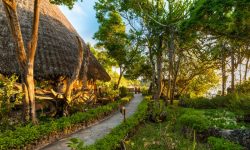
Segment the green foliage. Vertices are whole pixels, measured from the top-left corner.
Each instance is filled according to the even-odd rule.
[[[189,109],[184,113],[186,114],[181,115],[179,119],[178,120],[180,125],[188,127],[193,129],[197,131],[201,131],[206,130],[209,128],[209,124],[210,124],[203,112],[194,110],[195,109]]]
[[[87,123],[93,120],[98,119],[106,115],[119,108],[119,107],[122,102],[120,101],[116,101],[118,102],[111,103],[107,105],[97,107],[97,108],[90,109],[86,112],[79,112],[72,115],[68,117],[63,117],[59,119],[50,121],[48,122],[42,122],[38,125],[35,126],[30,124],[26,126],[16,127],[16,129],[12,131],[13,130],[8,130],[2,133],[0,133],[0,149],[20,149],[24,147],[24,146],[33,142],[39,139],[61,131],[70,130],[73,125],[80,123]]]
[[[141,92],[143,96],[145,96],[149,95],[148,90],[148,88],[144,87],[142,89],[141,87]]]
[[[126,97],[121,98],[121,100],[120,100],[122,104],[126,104],[127,103],[131,100],[133,100],[131,99],[135,96],[134,95],[133,93],[129,93]]]
[[[237,144],[234,143],[222,138],[213,137],[209,137],[208,140],[209,145],[210,143],[211,150],[244,150],[244,149],[241,145]]]
[[[240,128],[242,127],[238,124],[237,123],[236,115],[232,112],[224,110],[207,110],[204,112],[204,116],[205,114],[207,120],[209,120],[209,127],[224,129],[233,129]]]
[[[137,126],[138,126],[140,122],[142,122],[145,118],[147,114],[147,109],[148,105],[147,101],[144,100],[141,104],[139,104],[137,111],[130,117],[126,119],[126,122],[121,123],[121,124],[113,129],[112,130],[110,133],[103,138],[99,140],[98,140],[92,145],[85,147],[78,148],[78,150],[104,150],[102,149],[108,150],[112,150],[120,147],[120,143],[123,138],[131,131]]]
[[[197,97],[198,96],[202,96],[209,90],[213,87],[215,87],[219,82],[219,78],[215,71],[215,65],[213,68],[204,70],[205,71],[201,70],[204,69],[203,63],[199,63],[197,60],[193,63],[197,63],[195,68],[193,68],[194,70],[190,73],[196,75],[194,74],[199,73],[196,77],[192,78],[188,84],[183,86],[187,86],[186,93],[190,93],[191,97],[193,96]],[[190,67],[183,66],[182,70],[187,71],[189,68]],[[212,65],[214,63],[210,62],[206,62],[207,67]],[[186,74],[184,71],[183,75],[185,76]],[[180,77],[182,78],[181,74]]]
[[[171,105],[166,108],[166,109],[168,113],[167,121],[166,121],[159,123],[146,122],[146,123],[141,125],[136,131],[136,133],[125,143],[127,143],[127,147],[125,147],[129,150],[162,150],[168,148],[166,149],[173,150],[189,150],[193,149],[194,145],[195,142],[196,144],[195,146],[196,150],[206,150],[208,149],[206,144],[197,142],[191,138],[189,139],[188,139],[183,136],[183,132],[181,130],[177,130],[178,122],[179,117],[186,112],[185,109],[175,106]]]
[[[226,107],[229,101],[229,97],[228,96],[222,97],[223,96],[218,96],[212,99],[204,98],[205,97],[193,98],[192,99],[190,98],[182,97],[181,100],[181,106],[194,108],[205,109],[211,109],[222,108]]]
[[[241,39],[245,40],[249,38],[249,34],[245,34],[250,32],[250,30],[249,26],[250,22],[249,17],[249,8],[248,6],[250,5],[249,1],[245,0],[226,0],[228,1],[216,0],[211,1],[203,0],[200,0],[196,1],[191,9],[190,17],[183,25],[184,29],[191,29],[195,28],[196,30],[199,29],[207,31],[211,31],[209,32],[216,35],[221,35],[225,37],[228,37],[232,39],[237,38],[238,40]]]
[[[96,39],[100,40],[98,44],[105,47],[108,51],[109,56],[110,56],[116,60],[119,66],[121,66],[126,61],[126,57],[127,55],[125,47],[127,42],[127,37],[125,32],[126,28],[125,24],[123,22],[121,17],[118,12],[114,11],[112,11],[108,13],[108,18],[106,18],[102,17],[102,18],[98,20],[101,25],[100,24],[99,30],[96,34],[95,32],[95,39]]]
[[[250,95],[248,94],[240,94],[234,93],[236,94],[229,94],[226,96],[216,96],[216,97],[211,99],[205,98],[196,98],[192,99],[184,97],[181,100],[181,106],[194,108],[205,109],[209,109],[226,108],[231,111],[241,114],[250,114]]]
[[[148,95],[150,96],[146,96],[145,95],[144,100],[149,101],[151,101],[152,97],[153,96]]]
[[[194,150],[193,147],[193,141],[186,139],[183,135],[178,133],[178,132],[171,130],[171,122],[165,122],[161,123],[147,123],[138,128],[136,133],[135,134],[131,139],[126,142],[127,144],[126,148],[129,150],[166,150],[164,149],[171,150]],[[207,149],[204,144],[197,143],[196,148],[196,150],[207,150]]]
[[[181,127],[185,126],[198,131],[203,131],[208,129],[209,128],[229,129],[231,129],[246,128],[242,125],[237,123],[237,119],[235,113],[228,111],[220,109],[221,110],[212,109],[198,110],[187,108],[189,109],[185,109],[181,110],[183,111],[178,119],[178,123]]]
[[[228,109],[239,114],[250,114],[250,95],[248,94],[240,94],[234,93],[236,94],[231,94],[229,99],[229,103],[227,105]]]
[[[149,119],[154,122],[162,122],[166,120],[167,116],[166,108],[165,103],[163,100],[160,100],[156,101],[151,101],[149,105],[149,109],[148,113],[149,115]]]
[[[73,150],[77,150],[81,148],[82,147],[84,147],[84,141],[81,140],[77,138],[74,138],[70,139],[69,143],[67,143],[69,148],[71,148]]]
[[[248,81],[244,81],[243,83],[239,84],[236,85],[236,91],[239,93],[245,93],[245,94],[249,93],[250,89],[250,80],[246,80]]]
[[[51,3],[59,5],[65,5],[69,7],[71,10],[73,8],[74,4],[78,1],[80,1],[78,0],[50,0]],[[84,0],[80,0],[82,2]]]
[[[8,77],[10,78],[6,77],[1,81],[2,87],[1,89],[0,87],[0,127],[0,131],[8,129],[8,127],[10,127],[9,115],[11,111],[11,110],[14,106],[15,102],[19,102],[22,98],[22,94],[23,95],[21,90],[15,88],[15,84],[18,78],[16,75],[12,75],[14,76]]]
[[[128,95],[128,89],[127,88],[122,86],[122,87],[119,88],[120,94],[119,95],[120,97],[124,97]]]

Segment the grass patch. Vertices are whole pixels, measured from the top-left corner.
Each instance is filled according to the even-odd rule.
[[[210,128],[233,129],[244,128],[244,125],[240,124],[236,122],[236,113],[228,111],[224,109],[201,109],[185,108],[179,107],[175,105],[171,105],[166,108],[167,112],[167,120],[161,123],[157,123],[147,122],[140,127],[137,131],[133,137],[126,141],[127,149],[132,150],[138,150],[136,149],[145,150],[160,150],[164,149],[169,150],[206,150],[210,149],[215,150],[241,150],[242,146],[220,138],[209,138],[207,143],[201,143],[197,141],[198,137],[197,138],[196,132],[202,131],[206,130]],[[193,131],[185,135],[184,134],[182,128],[187,127]]]
[[[243,149],[245,148],[240,145],[229,141],[222,138],[210,137],[208,139],[209,146],[210,144],[210,149],[213,150],[245,150]]]
[[[139,128],[137,131],[137,135],[136,133],[130,140],[126,142],[127,144],[127,149],[130,150],[176,150],[176,149],[180,150],[184,150],[193,149],[193,147],[198,150],[205,150],[208,146],[203,144],[198,144],[194,141],[184,138],[181,134],[177,132],[173,132],[170,127],[169,122],[165,122],[163,123],[147,123]]]

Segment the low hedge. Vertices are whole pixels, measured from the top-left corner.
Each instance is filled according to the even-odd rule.
[[[236,94],[229,94],[225,96],[217,96],[211,99],[205,98],[203,97],[191,99],[192,98],[187,98],[183,97],[181,100],[180,105],[184,107],[194,108],[201,109],[209,109],[226,108],[231,111],[236,112],[240,114],[250,114],[250,95],[241,93],[240,94],[234,93]]]
[[[137,126],[138,126],[140,122],[141,122],[146,118],[147,114],[148,105],[148,101],[144,100],[143,100],[141,104],[140,103],[137,110],[131,117],[127,118],[126,122],[124,122],[119,125],[113,129],[112,130],[110,133],[103,138],[99,140],[98,140],[92,145],[85,147],[83,146],[82,142],[78,142],[78,145],[73,148],[76,148],[78,150],[112,150],[120,147],[121,140],[130,132]]]
[[[111,103],[107,105],[96,107],[98,108],[91,109],[86,112],[79,112],[67,117],[63,117],[49,122],[44,122],[38,125],[34,125],[30,124],[26,125],[27,126],[17,127],[14,131],[10,130],[2,133],[0,133],[0,148],[1,150],[6,149],[19,149],[23,148],[29,144],[35,144],[38,140],[43,138],[44,139],[49,137],[49,136],[59,132],[69,132],[71,128],[73,128],[75,125],[80,124],[84,125],[94,121],[95,120],[99,119],[109,114],[116,109],[118,109],[121,104],[125,102],[123,101],[116,101],[118,102]]]

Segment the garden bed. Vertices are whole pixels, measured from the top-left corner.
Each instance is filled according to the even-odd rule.
[[[71,134],[92,124],[101,120],[111,114],[118,109],[120,105],[125,103],[129,101],[118,100],[119,101],[95,108],[96,109],[91,109],[86,112],[79,112],[72,115],[68,117],[64,117],[54,120],[40,123],[39,125],[35,125],[29,124],[25,126],[19,127],[12,131],[7,131],[0,134],[0,149],[33,149],[47,144],[55,141]],[[129,99],[133,99],[130,96]]]
[[[242,122],[237,121],[238,114],[236,112],[232,112],[227,109],[202,109],[184,108],[176,106],[170,106],[166,107],[167,113],[167,120],[159,123],[153,123],[149,121],[144,124],[140,126],[136,133],[126,142],[127,149],[140,149],[151,150],[164,149],[168,146],[168,149],[180,149],[219,150],[240,150],[249,149],[247,144],[245,144],[249,142],[249,124]]]

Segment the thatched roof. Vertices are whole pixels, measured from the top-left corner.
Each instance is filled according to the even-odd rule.
[[[78,49],[78,44],[76,38],[79,35],[70,23],[62,13],[57,6],[49,3],[49,0],[41,0],[41,13],[40,18],[39,33],[38,46],[35,61],[35,71],[34,69],[36,79],[47,79],[56,78],[60,76],[71,76],[74,70],[77,65]],[[7,75],[15,73],[19,75],[18,65],[15,48],[15,45],[11,34],[8,25],[3,6],[2,1],[0,1],[0,73]],[[18,13],[20,21],[22,32],[24,36],[25,47],[26,46],[31,36],[33,13],[33,1],[29,0],[17,0],[18,4]],[[104,69],[99,63],[96,59],[92,53],[91,55],[88,76],[89,79],[109,81],[110,77]],[[84,46],[84,51],[88,48],[82,39]]]

